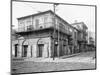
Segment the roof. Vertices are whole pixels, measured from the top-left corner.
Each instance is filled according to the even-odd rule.
[[[48,11],[41,12],[34,14],[21,17],[17,18],[19,20],[25,18],[27,18],[31,16],[33,17],[38,15],[47,14],[45,13],[50,13],[54,15],[54,13],[52,10],[48,10]],[[74,27],[70,24],[67,22],[62,18],[56,14],[55,15],[55,16],[59,18],[61,20],[66,24],[72,28],[78,31],[80,31],[78,29]]]
[[[88,28],[84,22],[79,22],[71,24],[72,25],[83,24],[87,30]]]
[[[19,20],[25,18],[29,18],[27,17],[33,16],[33,17],[38,15],[47,14],[45,13],[50,13],[54,15],[54,13],[52,10],[48,10],[48,11],[41,12],[34,14],[26,16],[24,16],[16,19],[18,19]],[[55,15],[57,17],[64,22],[64,23],[77,30],[76,28],[71,25],[62,18],[56,14]]]
[[[34,16],[41,15],[46,13],[51,12],[51,10],[47,10],[49,11],[41,12],[37,13],[25,16],[17,18],[19,20],[25,18],[32,16]]]
[[[31,16],[33,17],[39,15],[44,15],[42,14],[50,13],[54,15],[54,14],[55,13],[51,10],[46,11],[42,12],[41,12],[34,14],[21,17],[17,18],[19,20],[25,18],[27,18]],[[59,16],[56,14],[55,15],[57,17],[63,21],[67,24],[70,24],[67,22]]]
[[[75,22],[77,23],[73,23],[70,25],[82,24],[85,22]]]

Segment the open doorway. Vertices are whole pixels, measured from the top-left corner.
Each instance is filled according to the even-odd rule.
[[[18,55],[18,44],[15,44],[15,57],[19,56]]]
[[[23,48],[23,57],[27,57],[28,45],[24,45]]]
[[[38,57],[42,57],[43,54],[44,44],[39,44],[38,47],[39,50]]]

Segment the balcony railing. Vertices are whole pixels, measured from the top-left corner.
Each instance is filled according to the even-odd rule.
[[[71,32],[67,29],[65,29],[65,28],[60,26],[56,24],[56,26],[53,26],[55,25],[51,22],[47,22],[49,23],[42,23],[37,26],[39,27],[35,27],[32,25],[28,25],[30,26],[23,27],[15,31],[20,32],[26,32],[35,30],[39,30],[52,27],[52,28],[56,27],[54,28],[59,31],[64,33],[72,35],[71,34],[73,33]],[[59,27],[58,28],[58,26],[59,26]]]
[[[15,31],[20,32],[24,32],[36,30],[47,28],[51,27],[53,25],[52,22],[47,22],[49,23],[42,23],[38,25],[38,27],[35,26],[34,28],[34,25],[24,26],[26,27],[19,28]]]

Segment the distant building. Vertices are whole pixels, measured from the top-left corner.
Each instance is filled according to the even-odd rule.
[[[95,37],[95,33],[90,31],[88,31],[88,51],[92,51],[96,50],[96,44]]]
[[[94,44],[95,46],[95,32],[88,31],[88,44]]]
[[[86,47],[88,40],[88,34],[87,30],[88,28],[84,22],[77,22],[72,24],[70,24],[78,30],[77,35],[77,41],[79,45],[80,49],[79,47],[80,51],[84,52],[85,51],[87,46]]]
[[[77,42],[77,40],[81,41],[83,40],[83,36],[82,35],[82,39],[79,39],[79,36],[76,36],[79,34],[79,30],[82,34],[84,33],[82,32],[78,29],[74,27],[67,22],[59,16],[57,15],[55,15],[55,26],[54,23],[54,13],[50,10],[48,11],[42,12],[35,14],[22,17],[18,18],[18,32],[17,30],[16,34],[21,36],[16,40],[12,41],[12,47],[13,53],[11,54],[15,57],[20,58],[34,57],[32,58],[36,57],[40,57],[49,58],[54,56],[57,57],[65,55],[74,54],[72,53],[80,52],[79,50],[79,46]],[[54,28],[55,30],[55,37],[53,36],[54,32]],[[86,38],[84,38],[85,42],[86,40]],[[54,44],[54,40],[55,38],[55,42]],[[59,50],[58,48],[59,46]],[[56,49],[53,49],[54,48]]]

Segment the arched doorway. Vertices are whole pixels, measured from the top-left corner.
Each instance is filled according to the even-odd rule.
[[[44,42],[41,37],[37,42],[37,48],[38,46],[37,51],[37,57],[42,57],[43,55],[44,46]]]

